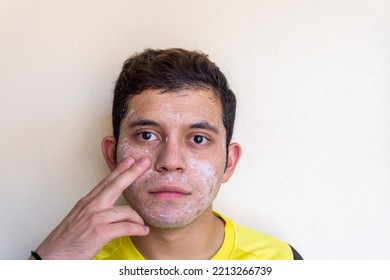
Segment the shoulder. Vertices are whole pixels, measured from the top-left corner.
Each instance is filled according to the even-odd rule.
[[[235,224],[237,237],[236,235],[237,244],[236,249],[236,254],[251,254],[254,258],[258,259],[277,260],[290,260],[294,259],[294,255],[291,246],[287,243],[273,236],[253,230],[249,228],[239,225]]]
[[[242,259],[265,260],[291,260],[296,259],[301,256],[287,243],[277,238],[267,234],[256,231],[247,227],[236,224],[229,219],[218,214],[225,222],[225,243],[230,241],[231,245],[229,259]]]

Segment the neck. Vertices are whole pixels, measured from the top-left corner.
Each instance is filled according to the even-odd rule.
[[[184,227],[172,229],[162,229],[150,227],[150,233],[146,236],[133,236],[131,238],[135,246],[145,259],[173,259],[177,260],[194,259],[210,259],[218,250],[223,243],[224,235],[224,222],[213,214],[210,207],[200,216],[192,222]]]

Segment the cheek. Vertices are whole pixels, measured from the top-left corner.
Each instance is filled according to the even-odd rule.
[[[217,168],[207,161],[203,161],[195,159],[190,159],[187,166],[189,170],[188,174],[189,178],[188,177],[189,181],[193,182],[195,186],[197,186],[201,194],[201,197],[210,197],[213,192],[217,191],[219,182],[219,172]]]
[[[192,158],[187,161],[187,170],[183,173],[158,173],[154,169],[150,169],[134,181],[132,185],[124,191],[124,196],[131,206],[150,224],[156,227],[163,228],[174,228],[187,225],[211,206],[218,192],[223,171],[218,164],[213,163],[207,160],[202,161],[196,158]],[[175,201],[157,200],[151,197],[146,193],[149,188],[162,183],[169,183],[180,184],[184,186],[192,192],[192,196],[182,201]]]
[[[136,147],[133,145],[129,144],[129,140],[125,137],[118,142],[117,151],[117,156],[118,162],[120,162],[129,157],[131,157],[137,160],[145,156],[149,157],[150,153],[148,149],[144,148]]]

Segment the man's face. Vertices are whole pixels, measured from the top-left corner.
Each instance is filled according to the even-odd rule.
[[[222,110],[220,102],[211,90],[201,89],[197,90],[189,89],[184,89],[177,92],[167,92],[163,93],[159,90],[146,90],[140,94],[133,96],[129,103],[126,117],[122,120],[117,148],[117,159],[119,163],[127,157],[138,159],[145,156],[152,161],[151,167],[131,185],[123,193],[128,202],[145,220],[150,225],[161,228],[177,228],[187,225],[201,215],[207,209],[209,210],[222,182],[228,181],[224,173],[226,158],[226,131],[222,122]]]

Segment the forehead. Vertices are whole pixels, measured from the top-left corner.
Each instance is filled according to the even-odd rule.
[[[146,90],[137,95],[133,96],[128,103],[127,118],[133,119],[139,117],[156,120],[162,122],[179,122],[190,123],[196,121],[206,121],[218,126],[218,127],[222,125],[222,108],[221,103],[213,91],[208,89],[184,89],[173,92],[153,89],[154,90]]]

